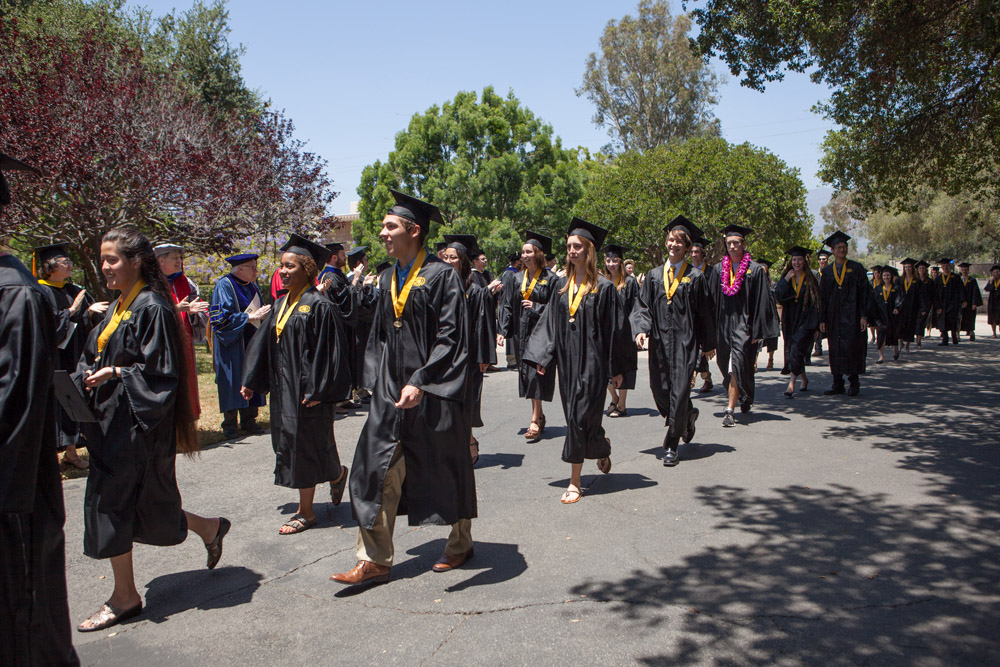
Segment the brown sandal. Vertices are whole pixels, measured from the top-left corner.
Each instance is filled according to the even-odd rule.
[[[347,485],[349,477],[349,469],[345,466],[341,466],[342,469],[340,478],[338,480],[330,482],[330,495],[333,506],[339,506]]]

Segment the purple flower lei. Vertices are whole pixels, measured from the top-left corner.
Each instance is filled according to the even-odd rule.
[[[722,269],[720,277],[723,293],[727,296],[732,296],[738,293],[741,288],[745,278],[751,259],[749,252],[745,252],[742,258],[735,277],[735,281],[730,285],[727,284],[730,278],[731,268],[731,259],[727,253],[722,260]]]

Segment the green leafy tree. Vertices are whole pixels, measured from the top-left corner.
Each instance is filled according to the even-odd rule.
[[[816,109],[840,127],[827,135],[821,176],[839,189],[852,191],[856,202],[870,210],[892,204],[896,209],[913,203],[912,188],[924,185],[956,195],[964,190],[978,198],[997,196],[1000,185],[995,169],[995,157],[1000,149],[1000,12],[996,0],[867,0],[819,3],[815,0],[705,0],[691,13],[702,29],[695,40],[704,54],[719,55],[746,86],[763,91],[769,82],[782,79],[785,70],[808,72],[813,80],[831,89],[831,98]]]
[[[353,231],[356,240],[372,248],[372,258],[377,260],[385,255],[378,237],[382,219],[392,204],[391,188],[428,200],[439,206],[448,225],[445,230],[433,223],[428,240],[433,243],[444,233],[475,233],[491,261],[497,262],[519,246],[523,233],[529,229],[556,234],[564,230],[572,207],[582,195],[585,173],[580,161],[587,155],[576,149],[564,149],[550,127],[521,105],[512,92],[503,98],[487,86],[479,96],[474,92],[461,92],[452,100],[412,117],[407,128],[396,135],[395,148],[386,159],[365,167],[358,190],[360,219]]]
[[[582,85],[576,92],[578,96],[585,96],[597,106],[593,121],[598,127],[607,127],[612,143],[604,149],[610,152],[645,151],[673,140],[719,134],[718,122],[710,109],[717,101],[718,77],[692,48],[688,36],[692,21],[685,15],[671,17],[669,2],[662,0],[640,0],[637,18],[627,14],[619,21],[609,21],[600,40],[601,54],[591,53],[588,58]]]
[[[850,236],[849,249],[853,256],[857,255],[859,237],[863,234],[865,229],[863,217],[854,205],[851,193],[839,190],[834,192],[829,202],[821,208],[820,214],[824,222],[823,231],[824,239],[836,231],[842,231]]]
[[[663,226],[678,214],[683,214],[704,230],[712,245],[707,250],[712,261],[719,259],[724,251],[720,231],[731,222],[755,229],[750,241],[751,254],[778,262],[790,245],[815,243],[810,237],[811,217],[807,209],[805,188],[796,169],[790,168],[775,155],[749,144],[732,145],[720,138],[697,138],[663,146],[644,153],[629,153],[602,167],[590,178],[585,195],[578,205],[577,212],[588,220],[609,227],[613,241],[629,247],[643,271],[664,261],[665,254]]]

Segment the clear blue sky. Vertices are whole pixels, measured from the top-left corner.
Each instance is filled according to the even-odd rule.
[[[332,213],[345,213],[354,199],[362,167],[389,155],[397,132],[405,128],[411,116],[452,98],[459,90],[476,90],[492,84],[501,95],[512,89],[521,103],[550,125],[566,146],[584,146],[594,151],[609,142],[605,131],[592,125],[593,105],[573,92],[580,85],[587,55],[598,50],[600,36],[608,20],[635,13],[637,0],[607,0],[603,2],[509,0],[500,4],[452,0],[423,2],[350,2],[346,0],[296,0],[289,2],[230,0],[231,41],[247,47],[242,62],[244,79],[295,121],[297,136],[329,163],[328,171],[340,196],[335,200]],[[748,142],[767,148],[798,169],[810,195],[810,208],[816,216],[830,194],[816,176],[821,141],[830,124],[809,109],[828,92],[801,75],[791,75],[762,94],[741,87],[720,62],[712,63],[725,82],[715,111],[727,141]],[[157,15],[190,7],[190,0],[141,0],[130,4],[147,6]],[[679,0],[672,0],[674,13],[680,12]]]

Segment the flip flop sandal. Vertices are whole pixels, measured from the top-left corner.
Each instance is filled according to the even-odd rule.
[[[572,504],[578,502],[582,497],[582,490],[578,487],[574,485],[570,485],[561,498],[561,504]]]
[[[538,440],[541,434],[541,430],[538,423],[534,421],[530,423],[528,428],[525,433],[525,437],[529,442],[533,442]]]
[[[349,469],[345,466],[341,466],[342,473],[340,479],[336,481],[330,482],[330,495],[333,506],[339,506],[343,497],[349,478]]]
[[[308,519],[301,515],[295,515],[281,527],[289,527],[294,529],[288,532],[281,532],[279,529],[279,535],[289,535],[301,533],[317,524],[317,518]]]
[[[620,411],[616,406],[609,411],[608,416],[610,418],[617,418],[621,416],[621,412]]]
[[[207,569],[211,570],[215,568],[221,558],[223,547],[223,539],[229,531],[231,527],[231,522],[223,517],[219,517],[219,528],[216,536],[211,543],[206,543],[207,559]]]
[[[601,459],[598,459],[597,464],[598,469],[604,474],[608,474],[611,470],[612,465],[610,457],[606,457]]]
[[[105,603],[102,607],[87,618],[84,623],[91,622],[91,626],[85,627],[82,624],[76,627],[79,632],[93,632],[102,630],[113,626],[126,620],[136,617],[142,612],[143,606],[142,601],[128,610],[120,610],[113,607],[109,602]]]

